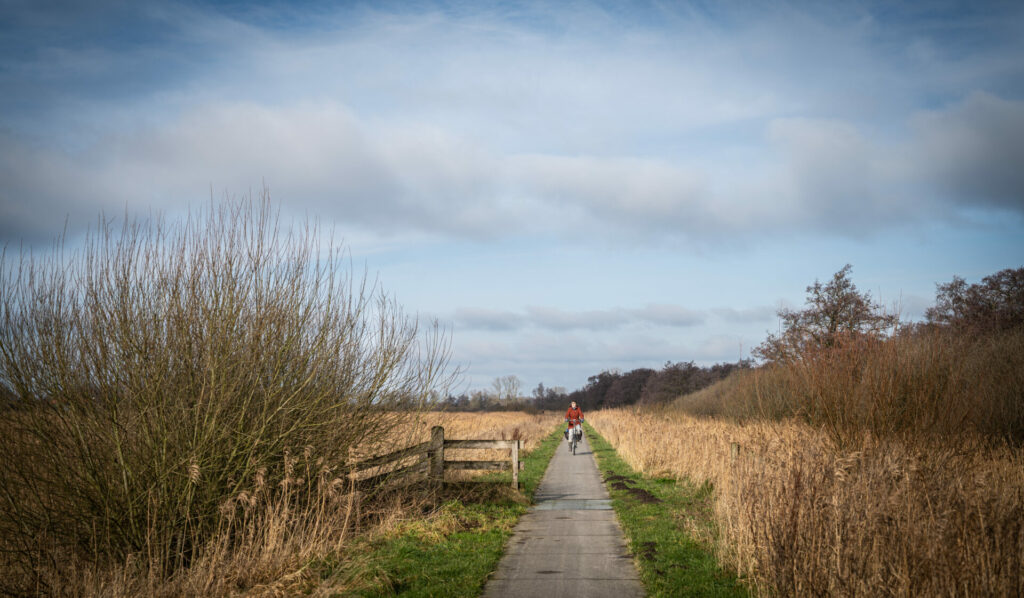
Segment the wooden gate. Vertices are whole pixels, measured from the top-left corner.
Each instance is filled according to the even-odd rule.
[[[419,457],[416,463],[362,480],[361,483],[372,483],[392,477],[420,473],[426,473],[430,480],[443,483],[445,470],[486,470],[499,471],[512,469],[512,487],[518,489],[518,475],[523,465],[519,458],[520,440],[479,440],[467,439],[461,440],[445,439],[443,426],[436,426],[431,429],[431,440],[387,454],[373,457],[350,466],[349,473],[356,473],[412,457]],[[446,451],[462,449],[508,449],[511,456],[506,460],[453,460],[447,458]]]

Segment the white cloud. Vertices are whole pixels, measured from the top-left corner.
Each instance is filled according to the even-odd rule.
[[[312,210],[320,216],[381,231],[424,230],[471,237],[493,231],[498,222],[514,229],[517,216],[497,202],[486,173],[494,171],[492,163],[462,142],[440,132],[421,128],[372,130],[343,106],[330,101],[274,108],[246,103],[216,103],[188,112],[176,121],[106,138],[86,151],[73,153],[52,149],[32,149],[12,136],[0,137],[0,171],[5,174],[0,190],[10,232],[32,233],[41,230],[54,230],[76,206],[105,207],[171,207],[190,200],[201,200],[209,188],[237,193],[267,182],[273,190],[282,190],[289,208]],[[34,209],[41,205],[50,206],[45,212]]]
[[[167,206],[214,191],[242,192],[265,181],[294,207],[384,234],[419,232],[475,239],[537,233],[579,239],[595,234],[643,243],[682,238],[722,243],[736,238],[814,229],[855,236],[925,218],[950,218],[943,205],[986,204],[1020,211],[1022,181],[1012,162],[1021,140],[1021,103],[978,92],[953,108],[910,117],[920,99],[1009,75],[1014,67],[1001,53],[965,47],[955,61],[911,22],[881,23],[864,6],[830,10],[722,5],[706,13],[675,6],[655,7],[644,20],[585,2],[568,9],[535,6],[328,10],[301,26],[268,26],[276,13],[165,5],[128,13],[147,27],[170,32],[128,64],[102,35],[77,44],[86,48],[79,59],[52,37],[29,59],[6,58],[1,65],[10,84],[16,76],[47,91],[40,102],[54,112],[16,123],[18,132],[48,130],[40,137],[6,135],[0,142],[0,209],[7,218],[0,235],[37,237],[60,230],[64,214],[85,206]],[[39,57],[61,56],[56,73],[43,69]],[[976,27],[997,27],[999,19],[980,14]],[[174,72],[136,82],[140,72],[161,72],[163,66]],[[889,49],[900,60],[880,60],[883,39]],[[74,33],[80,14],[61,25]],[[121,70],[131,77],[103,80]],[[902,133],[910,118],[913,140]],[[935,194],[952,198],[938,207]]]
[[[955,203],[979,206],[986,205],[1024,212],[1024,170],[1021,166],[1021,158],[1024,154],[1024,101],[1006,100],[988,93],[974,92],[962,101],[944,109],[918,113],[910,120],[914,131],[915,173],[931,182],[933,189]]]
[[[650,304],[643,308],[630,310],[630,314],[640,321],[658,325],[677,327],[687,327],[694,326],[704,323],[705,315],[702,311],[694,310],[671,304]]]
[[[897,141],[873,138],[849,121],[800,118],[773,119],[766,126],[770,158],[752,166],[750,179],[736,183],[725,168],[662,158],[501,154],[485,145],[441,127],[420,123],[382,123],[361,117],[335,101],[307,102],[277,107],[247,103],[216,102],[189,111],[176,120],[108,136],[82,152],[35,146],[10,134],[0,137],[0,209],[5,217],[0,235],[36,238],[61,229],[66,213],[78,224],[100,209],[172,207],[190,199],[201,201],[209,188],[239,192],[267,182],[289,208],[384,234],[419,232],[475,239],[532,234],[564,235],[579,239],[595,234],[649,244],[665,238],[690,238],[723,244],[736,235],[768,235],[809,229],[858,236],[889,227],[956,216],[955,207],[991,206],[1024,212],[1024,172],[1014,160],[1024,152],[1024,103],[977,93],[946,110],[918,114],[910,120],[915,137]]]
[[[520,314],[507,311],[467,307],[460,307],[455,310],[454,320],[457,328],[463,328],[471,330],[504,331],[516,330],[524,324],[524,317]]]
[[[758,323],[772,321],[776,316],[777,308],[766,306],[755,307],[742,309],[728,308],[716,308],[711,311],[724,321],[729,322],[745,324],[750,323]]]
[[[546,329],[558,331],[583,329],[588,330],[606,330],[619,327],[628,321],[628,316],[621,310],[567,311],[556,308],[531,306],[526,308],[529,319],[533,324]]]
[[[871,141],[852,123],[836,120],[797,118],[774,119],[768,126],[768,137],[779,149],[783,157],[782,172],[784,181],[779,190],[784,196],[784,217],[819,229],[857,233],[878,226],[892,225],[913,216],[914,200],[899,191],[898,179],[890,167],[893,148]]]
[[[695,169],[657,159],[621,158],[605,158],[590,156],[567,157],[544,155],[513,156],[508,160],[510,182],[521,189],[524,195],[537,197],[547,204],[573,206],[600,222],[633,225],[645,230],[673,228],[690,232],[698,230],[708,216],[707,195],[702,174]]]
[[[526,306],[524,313],[468,307],[456,308],[454,318],[457,326],[469,330],[492,330],[509,331],[532,327],[549,331],[609,331],[639,324],[671,328],[696,326],[705,323],[704,312],[669,304],[649,304],[640,308],[616,308],[597,310],[581,310],[573,311],[547,306]]]
[[[916,112],[907,117],[908,136],[881,135],[867,127],[843,120],[796,118],[775,119],[769,124],[768,135],[780,156],[774,189],[777,194],[776,215],[780,220],[855,236],[889,227],[932,221],[956,221],[964,211],[996,207],[1024,216],[1024,170],[1019,167],[1017,156],[1024,155],[1024,102],[1004,99],[978,91],[941,110]]]
[[[384,125],[361,120],[346,107],[335,102],[305,103],[281,107],[219,102],[191,110],[176,120],[106,137],[85,151],[72,152],[49,148],[30,149],[26,143],[10,136],[0,138],[0,169],[7,174],[0,186],[9,234],[34,235],[59,229],[65,213],[77,214],[76,206],[119,208],[174,207],[184,201],[203,199],[208,189],[240,192],[266,181],[292,209],[313,211],[319,216],[384,232],[423,231],[474,239],[533,231],[560,234],[573,229],[580,235],[595,228],[638,234],[653,228],[664,234],[696,234],[723,226],[711,214],[698,172],[659,159],[496,155],[480,145],[437,127],[420,124]],[[43,212],[29,209],[39,205],[50,206]]]

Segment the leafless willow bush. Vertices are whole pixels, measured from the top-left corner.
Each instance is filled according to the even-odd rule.
[[[174,224],[162,219],[128,222],[118,231],[102,220],[80,249],[68,250],[63,238],[46,257],[4,256],[0,267],[0,391],[6,396],[0,421],[0,561],[3,590],[18,593],[60,592],[63,571],[97,571],[107,564],[143,562],[148,576],[165,580],[213,557],[212,542],[222,542],[222,555],[257,541],[246,534],[271,532],[234,512],[244,500],[263,493],[264,516],[292,508],[292,515],[270,519],[291,525],[320,525],[309,505],[329,505],[332,469],[345,463],[350,448],[388,433],[397,412],[420,404],[449,381],[447,340],[436,326],[426,331],[365,277],[355,276],[342,250],[321,240],[315,226],[283,227],[265,192],[259,200],[223,201]],[[319,464],[305,485],[296,485],[295,459],[303,455]]]

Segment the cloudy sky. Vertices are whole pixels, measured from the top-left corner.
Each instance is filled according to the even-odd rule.
[[[1017,2],[658,2],[624,3],[384,2],[346,3],[61,2],[0,0],[0,243],[44,247],[67,223],[74,235],[100,213],[177,211],[215,196],[242,195],[265,185],[286,214],[314,216],[343,236],[352,253],[407,309],[450,325],[456,361],[466,368],[464,388],[486,387],[495,376],[518,375],[527,390],[538,384],[576,388],[601,369],[661,366],[667,361],[733,362],[777,327],[776,309],[802,304],[805,286],[851,263],[857,286],[914,319],[934,300],[935,284],[959,275],[973,281],[1004,268],[1024,266],[1024,4]]]

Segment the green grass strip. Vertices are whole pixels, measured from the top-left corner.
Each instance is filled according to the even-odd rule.
[[[641,571],[641,578],[650,597],[735,597],[748,596],[748,591],[735,574],[721,568],[709,547],[696,539],[686,530],[695,528],[714,534],[712,511],[713,490],[709,483],[699,486],[688,481],[669,478],[648,478],[635,471],[619,457],[613,447],[585,423],[589,444],[594,452],[612,498],[612,505],[627,536],[632,551]]]
[[[528,507],[524,503],[530,501],[562,437],[560,426],[531,452],[521,455],[524,467],[519,476],[521,494],[529,500],[516,502],[514,493],[499,494],[483,492],[480,500],[473,500],[473,492],[443,504],[440,509],[420,524],[410,525],[408,530],[398,536],[378,541],[368,547],[368,558],[361,563],[359,576],[368,582],[356,595],[371,598],[390,596],[414,597],[478,597],[488,576],[496,567],[513,527]],[[511,484],[511,472],[480,476],[480,485]]]

